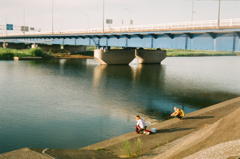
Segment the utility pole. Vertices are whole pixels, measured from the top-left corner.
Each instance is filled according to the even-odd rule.
[[[194,9],[194,0],[192,0],[192,15],[191,20],[193,23],[193,19]]]
[[[104,32],[104,1],[106,0],[103,0],[103,34]]]
[[[129,25],[133,24],[132,23],[131,13],[129,9],[125,8],[123,9],[126,10],[129,14]]]
[[[25,25],[25,10],[24,8],[23,17],[23,34],[25,35],[26,28]]]
[[[218,27],[220,27],[220,0],[219,1],[218,14]]]
[[[53,33],[53,5],[54,1],[52,1],[52,35]]]
[[[7,35],[7,14],[6,16],[6,37]]]

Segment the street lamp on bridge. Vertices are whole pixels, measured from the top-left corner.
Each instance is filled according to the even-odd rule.
[[[194,0],[192,0],[192,15],[191,20],[193,23],[193,16],[195,12],[194,11]]]
[[[131,13],[129,9],[125,8],[123,9],[127,11],[128,11],[129,15],[129,24],[132,25],[133,23],[133,21],[131,17]]]
[[[218,13],[218,28],[220,25],[220,6],[221,2],[220,4],[221,1],[219,0]]]
[[[105,0],[103,0],[103,34],[104,32],[104,10]]]
[[[52,1],[52,35],[53,33],[53,5],[54,1]]]
[[[221,0],[210,0],[213,1],[218,1],[218,13],[217,26],[220,27],[220,14],[221,4]],[[192,10],[192,17],[193,17],[193,8]],[[235,1],[233,0],[225,0],[228,1]],[[193,0],[193,2],[194,4],[194,0]],[[237,1],[239,0],[234,0]],[[197,0],[199,1],[201,0]],[[193,18],[192,18],[192,19],[193,19]]]

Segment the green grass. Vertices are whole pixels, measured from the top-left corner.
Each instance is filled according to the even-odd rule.
[[[15,49],[1,48],[0,46],[0,60],[12,60],[14,56],[21,57],[36,57],[51,58],[51,51],[47,52],[49,53],[43,52],[40,48],[28,49],[20,49],[22,50]],[[236,56],[236,54],[240,54],[239,52],[233,53],[230,51],[215,51],[197,50],[186,50],[186,51],[179,49],[165,49],[167,52],[167,56],[169,57],[186,56],[184,57],[193,56]],[[92,46],[88,46],[90,47],[87,47],[87,51],[81,53],[82,55],[93,56],[93,50],[97,47]],[[120,49],[117,47],[112,47],[112,49]]]
[[[141,154],[141,150],[143,143],[141,139],[139,138],[138,137],[136,141],[135,139],[135,142],[131,144],[129,141],[130,140],[123,140],[121,146],[120,148],[119,146],[121,153],[122,151],[123,156],[121,157],[134,157],[134,156],[136,157],[140,155]]]
[[[46,59],[52,58],[51,57],[51,53],[48,52],[48,53],[42,51],[41,48],[37,47],[38,48],[28,49],[20,49],[22,50],[15,49],[1,48],[0,46],[0,60],[13,60],[13,57],[42,57]]]
[[[129,141],[130,140],[123,140],[122,143],[122,147],[120,147],[120,150],[124,156],[131,157],[132,155],[132,147]]]
[[[201,50],[188,50],[184,51],[183,49],[162,49],[167,51],[167,55],[168,57],[183,56],[236,56],[237,53],[233,53],[230,51],[217,51]],[[93,52],[96,47],[92,46],[88,46],[86,51]],[[121,49],[121,47],[111,47],[111,49]],[[143,48],[147,50],[151,50],[153,49]]]
[[[143,143],[139,137],[136,142],[135,140],[136,152],[135,151],[136,156],[139,156],[141,151],[141,148]]]
[[[232,51],[216,51],[200,50],[186,50],[186,51],[178,49],[166,49],[167,53],[168,58],[169,57],[180,56],[236,56],[236,54],[231,52]]]
[[[21,50],[15,49],[1,48],[0,46],[0,54],[3,54],[1,55],[6,54],[13,54],[13,56],[23,57],[27,57],[32,55],[31,54],[29,50],[30,49],[25,49]]]

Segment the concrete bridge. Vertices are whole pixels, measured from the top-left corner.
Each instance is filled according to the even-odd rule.
[[[240,19],[227,19],[225,20],[221,20],[219,24],[217,20],[208,21],[188,22],[167,24],[140,26],[110,28],[90,29],[74,31],[48,32],[43,32],[36,34],[14,35],[0,36],[0,43],[2,43],[3,47],[10,47],[21,48],[25,44],[31,44],[34,48],[37,44],[45,50],[59,50],[61,46],[72,51],[85,50],[86,46],[96,46],[96,50],[94,52],[95,59],[102,64],[126,64],[132,61],[136,57],[139,59],[140,63],[160,63],[166,56],[166,52],[161,49],[171,49],[198,50],[231,51],[235,52],[240,52]],[[124,49],[111,49],[111,47],[119,47]]]

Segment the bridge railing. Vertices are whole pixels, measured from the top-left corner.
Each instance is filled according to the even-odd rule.
[[[239,27],[240,29],[240,19],[224,19],[220,21],[220,25],[218,27],[218,21],[216,20],[199,21],[189,22],[169,23],[163,24],[141,25],[137,26],[120,27],[108,28],[104,28],[104,33],[114,33],[133,32],[143,32],[158,31],[162,31],[183,30],[206,29],[225,28],[234,28]],[[36,35],[55,34],[92,34],[103,33],[103,29],[101,28],[97,28],[95,29],[91,29],[71,30],[63,31],[45,32],[41,32],[35,33],[25,32],[25,35]],[[10,35],[9,32],[8,35]]]

